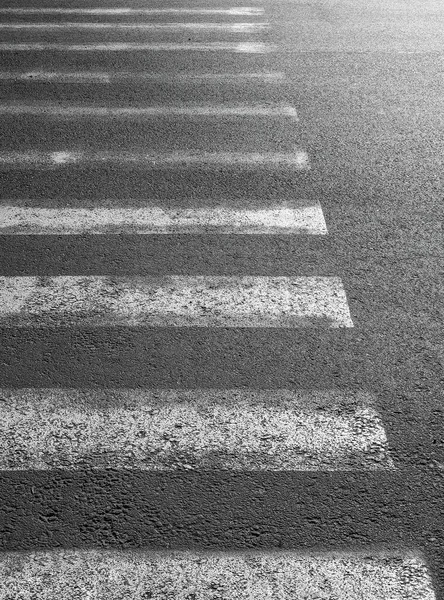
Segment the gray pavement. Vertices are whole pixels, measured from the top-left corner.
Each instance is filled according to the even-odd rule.
[[[88,234],[0,235],[0,277],[37,277],[44,286],[50,277],[163,277],[172,276],[341,277],[354,327],[333,329],[320,322],[316,327],[149,327],[140,325],[29,327],[4,326],[1,309],[0,388],[85,388],[333,390],[370,393],[387,438],[393,469],[224,470],[20,469],[0,471],[1,550],[5,552],[65,549],[261,551],[284,550],[303,552],[422,552],[432,578],[437,599],[444,597],[443,468],[443,283],[444,261],[442,205],[444,6],[435,0],[370,2],[339,0],[217,3],[218,8],[252,5],[263,14],[41,14],[42,7],[61,8],[60,1],[8,1],[0,6],[1,23],[127,22],[270,23],[259,32],[205,31],[75,30],[0,29],[1,96],[0,207],[90,209],[161,207],[165,210],[215,208],[264,210],[282,203],[321,204],[329,235],[226,234],[205,230],[191,234]],[[55,114],[57,108],[205,106],[289,106],[297,109],[298,121],[287,116],[159,116],[122,118]],[[197,159],[175,165],[122,159],[122,155],[191,152]],[[62,49],[49,46],[148,42],[157,48]],[[310,169],[257,158],[306,151]],[[109,0],[99,8],[147,9],[146,2]],[[45,107],[46,114],[9,114],[16,107]],[[72,2],[62,8],[95,7],[94,1]],[[216,4],[191,1],[186,7],[214,9]],[[35,8],[35,14],[8,12],[7,8]],[[148,10],[165,10],[165,3],[152,1]],[[171,0],[166,5],[183,11],[185,3]],[[229,157],[254,155],[249,164]],[[181,50],[159,46],[182,43]],[[305,598],[323,597],[307,590]],[[120,153],[120,163],[106,152]],[[18,52],[13,45],[30,44]]]

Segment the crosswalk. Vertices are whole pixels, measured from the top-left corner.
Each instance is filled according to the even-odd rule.
[[[160,236],[166,254],[171,236],[186,244],[186,236],[247,236],[328,239],[328,227],[321,203],[298,196],[297,179],[313,170],[312,158],[297,136],[304,109],[278,98],[287,73],[274,68],[271,16],[259,0],[250,7],[224,1],[214,3],[179,2],[73,3],[66,5],[50,0],[37,4],[23,1],[0,8],[2,85],[0,170],[5,183],[0,195],[0,235],[30,239],[34,236],[81,236],[83,240],[109,236]],[[376,397],[368,390],[317,389],[315,381],[312,389],[199,388],[119,388],[21,387],[0,389],[0,472],[46,472],[118,469],[128,471],[320,472],[388,472],[396,470]],[[0,556],[0,598],[84,599],[163,598],[211,598],[404,599],[433,600],[435,596],[425,558],[414,550],[390,552],[304,553],[271,549],[264,552],[168,552],[88,550],[5,552]],[[28,273],[0,276],[0,329],[13,331],[138,328],[238,329],[242,331],[269,329],[336,335],[355,326],[341,273],[326,275],[190,274],[186,272],[117,276],[106,273],[110,268],[104,256],[102,273],[93,275]],[[281,190],[277,181],[283,173],[291,183]]]

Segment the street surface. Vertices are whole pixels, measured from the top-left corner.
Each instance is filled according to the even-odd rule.
[[[119,599],[440,600],[444,598],[444,314],[443,306],[444,2],[438,0],[55,0],[4,0],[0,6],[0,543],[0,600]]]

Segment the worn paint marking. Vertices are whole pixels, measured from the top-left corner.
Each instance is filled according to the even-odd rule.
[[[332,277],[178,276],[152,277],[61,276],[57,277],[0,277],[0,325],[8,327],[43,327],[76,325],[99,326],[124,325],[128,326],[215,327],[305,327],[338,328],[353,326],[344,289],[340,278]]]
[[[265,152],[259,153],[231,152],[205,152],[197,151],[193,152],[181,151],[160,153],[105,151],[94,152],[78,151],[67,151],[44,152],[40,151],[18,152],[0,152],[0,168],[9,169],[48,169],[73,165],[82,166],[98,166],[102,165],[131,166],[147,168],[188,168],[193,166],[222,167],[230,168],[235,167],[249,168],[266,167],[289,168],[299,170],[306,170],[311,168],[307,152],[296,149],[291,153]]]
[[[212,14],[234,16],[259,16],[264,14],[264,9],[260,7],[239,7],[219,8],[197,7],[191,7],[139,8],[120,7],[116,8],[73,8],[51,7],[23,7],[19,8],[11,7],[0,7],[0,14],[29,15],[82,15],[99,15],[104,16],[141,15],[176,14],[181,15],[188,14],[205,15]]]
[[[285,74],[281,72],[252,72],[236,73],[232,72],[218,73],[177,73],[171,74],[149,72],[111,71],[4,71],[0,73],[0,81],[12,81],[58,83],[110,84],[125,81],[164,83],[188,82],[193,83],[232,83],[262,81],[269,83],[282,83],[285,79]]]
[[[117,118],[151,118],[184,116],[189,117],[254,117],[283,118],[288,117],[296,121],[298,120],[296,109],[292,106],[284,103],[263,105],[257,104],[227,104],[155,105],[138,107],[134,106],[116,107],[78,105],[36,104],[0,104],[0,115],[13,116],[35,116],[51,118],[100,118],[104,117]]]
[[[369,549],[364,553],[331,553],[305,554],[293,551],[275,552],[206,552],[172,551],[161,552],[89,550],[61,550],[49,552],[15,553],[3,553],[0,558],[0,596],[6,598],[38,598],[42,600],[59,600],[64,597],[73,600],[121,600],[125,598],[163,600],[174,598],[193,598],[197,600],[255,600],[259,599],[280,600],[404,600],[411,598],[417,600],[437,600],[427,566],[420,553],[397,552],[385,553]]]
[[[15,389],[0,391],[0,470],[103,469],[111,468],[162,471],[185,469],[252,471],[319,471],[384,470],[395,468],[387,446],[386,435],[370,394],[343,391],[241,390],[131,390]]]
[[[296,234],[327,235],[327,228],[322,209],[319,203],[309,206],[292,206],[289,202],[257,210],[232,209],[224,207],[216,207],[181,209],[171,209],[158,207],[140,208],[33,208],[10,205],[0,205],[0,235],[13,235],[27,234],[38,235],[53,234],[62,235],[126,233],[139,234],[175,234],[188,233],[211,234]]]
[[[0,30],[90,30],[149,30],[170,31],[193,30],[219,30],[237,33],[252,33],[266,29],[270,25],[267,23],[239,23],[187,22],[162,23],[152,22],[4,22],[0,24]]]
[[[275,47],[270,44],[250,42],[236,43],[238,42],[216,42],[198,43],[200,42],[189,43],[185,42],[181,43],[140,43],[136,42],[130,43],[116,43],[112,42],[80,44],[41,42],[13,43],[4,42],[0,44],[0,52],[35,52],[42,51],[46,52],[50,51],[57,52],[130,52],[141,51],[166,52],[171,51],[180,52],[185,51],[208,52],[222,52],[256,54],[262,54],[274,51]]]

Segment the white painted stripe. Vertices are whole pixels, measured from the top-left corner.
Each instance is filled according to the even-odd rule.
[[[368,549],[364,552],[344,553],[259,552],[255,551],[229,552],[73,550],[56,550],[48,552],[3,552],[0,558],[0,596],[4,598],[37,598],[41,600],[122,600],[126,598],[159,600],[176,599],[215,600],[333,600],[436,600],[430,575],[424,559],[419,553],[399,552],[384,552]]]
[[[237,43],[238,42],[177,43],[115,43],[111,42],[83,44],[71,44],[43,42],[15,43],[7,43],[0,43],[0,52],[4,52],[11,51],[16,52],[23,51],[27,52],[46,51],[77,52],[123,52],[146,51],[168,51],[225,52],[242,53],[253,54],[261,54],[273,51],[276,47],[270,44],[249,42]]]
[[[193,166],[212,167],[251,167],[256,168],[261,166],[282,168],[286,167],[299,170],[306,170],[310,168],[308,156],[305,151],[296,150],[291,153],[271,153],[213,152],[189,152],[181,151],[168,153],[118,152],[105,151],[101,152],[64,151],[50,152],[31,151],[27,152],[0,152],[0,167],[11,168],[49,168],[74,165],[90,165],[110,164],[118,166],[130,166],[158,168],[188,168]]]
[[[151,277],[62,276],[58,277],[0,277],[0,325],[6,327],[43,327],[76,325],[97,327],[118,325],[131,326],[202,327],[305,327],[338,328],[353,326],[344,289],[341,280],[335,277],[178,276]]]
[[[256,16],[264,14],[264,9],[257,7],[241,7],[219,8],[197,7],[186,7],[176,8],[172,7],[160,8],[130,8],[126,7],[112,8],[67,8],[53,7],[25,8],[3,7],[0,10],[0,14],[29,15],[44,15],[48,14],[67,15],[77,15],[81,16],[88,15],[120,16],[125,15],[134,15],[136,16],[143,15],[176,14],[181,15],[191,14],[196,15],[208,15],[212,14],[234,16]]]
[[[156,206],[145,208],[38,208],[9,205],[0,207],[0,234],[30,234],[34,235],[53,234],[108,234],[112,233],[157,234],[172,234],[191,233],[208,234],[212,233],[225,234],[298,234],[327,235],[327,228],[320,204],[301,206],[284,203],[263,209],[232,209],[224,207],[212,207],[181,209],[170,209]]]
[[[0,470],[103,469],[128,469],[155,471],[168,471],[180,469],[252,471],[342,471],[395,469],[387,445],[387,437],[369,394],[330,391],[254,390],[128,390],[16,389],[0,391]]]
[[[233,73],[204,73],[198,74],[177,72],[171,75],[163,73],[135,72],[54,72],[29,71],[25,72],[0,72],[0,81],[25,81],[65,83],[102,83],[106,84],[124,81],[158,82],[171,83],[179,82],[216,83],[234,83],[246,81],[265,81],[269,83],[279,83],[285,80],[285,74],[281,72]]]
[[[48,103],[44,104],[33,104],[29,105],[16,103],[14,104],[0,104],[0,115],[20,116],[24,115],[65,118],[98,117],[107,117],[116,118],[123,117],[148,118],[185,116],[190,117],[198,116],[207,117],[276,117],[280,118],[287,117],[297,120],[297,111],[293,106],[285,104],[275,104],[271,103],[266,105],[252,104],[223,104],[165,105],[137,107],[132,106],[118,107],[71,105],[66,106]]]
[[[143,22],[126,23],[118,22],[100,22],[96,23],[92,22],[48,22],[44,23],[16,22],[9,22],[5,23],[0,23],[0,30],[57,30],[74,29],[101,30],[105,29],[122,30],[158,30],[162,31],[199,30],[219,30],[243,33],[252,33],[257,31],[261,31],[268,27],[268,23],[228,23],[180,22],[169,23]]]
[[[107,84],[123,81],[160,82],[168,83],[183,82],[210,83],[214,82],[233,83],[248,81],[265,81],[269,83],[279,83],[285,80],[285,74],[281,72],[233,73],[204,73],[198,74],[177,72],[171,75],[163,73],[135,72],[54,72],[29,71],[25,72],[0,72],[0,81],[18,81],[68,83],[102,83]]]

